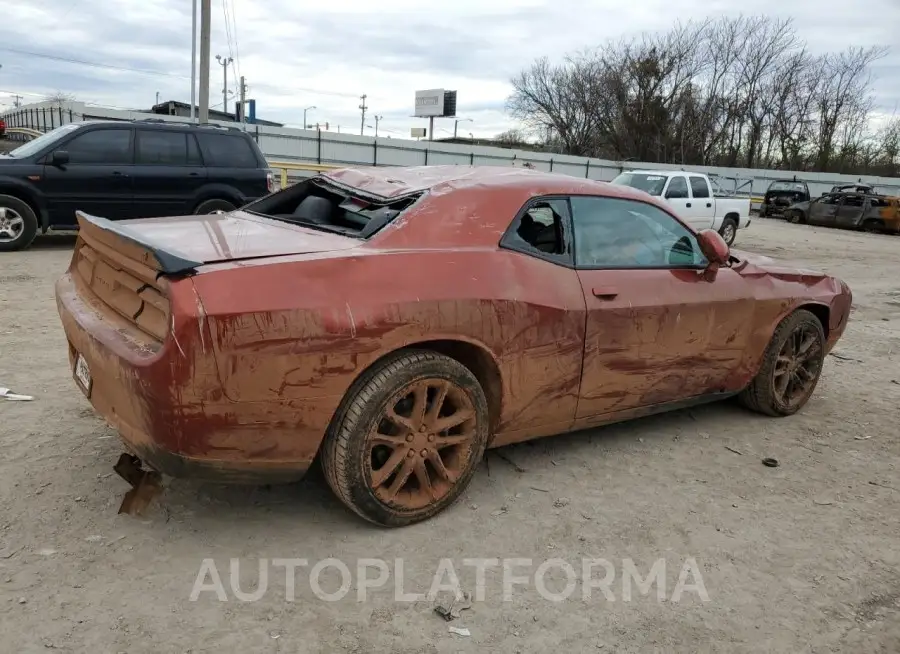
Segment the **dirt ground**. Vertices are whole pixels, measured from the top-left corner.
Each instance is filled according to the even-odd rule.
[[[736,243],[744,249],[800,262],[844,277],[854,292],[855,312],[812,400],[800,414],[786,419],[761,418],[728,402],[504,449],[490,455],[460,503],[428,523],[400,530],[382,530],[362,522],[336,502],[317,473],[294,487],[230,488],[170,480],[160,505],[140,518],[116,515],[126,485],[111,469],[122,448],[73,383],[51,287],[70,259],[72,237],[40,238],[31,251],[0,255],[0,385],[36,396],[33,402],[0,402],[0,652],[328,652],[443,653],[476,651],[515,652],[900,652],[900,445],[896,436],[900,392],[900,238],[833,231],[756,218]],[[465,559],[532,559],[514,572],[532,578],[504,598],[502,567],[488,567],[482,597],[450,624],[434,613],[432,600],[398,601],[395,590],[400,579],[404,593],[427,593],[443,559],[449,559],[463,589],[475,591],[478,578]],[[538,584],[537,567],[549,558],[563,559],[577,572],[578,589],[564,601],[551,602]],[[664,601],[633,586],[629,602],[622,581],[628,558],[643,578],[659,558],[666,564]],[[583,558],[603,558],[615,569],[610,598],[598,590],[584,599],[582,564]],[[359,601],[357,565],[368,556],[387,560],[389,581]],[[321,573],[321,590],[310,583],[310,567],[328,558],[340,559],[351,572],[352,590],[337,602],[318,597],[339,590],[342,578],[334,566]],[[190,600],[204,558],[212,560],[224,587],[226,602],[209,590]],[[709,600],[688,589],[673,602],[680,570],[691,557]],[[283,569],[272,566],[274,559],[304,558],[310,566],[299,568],[292,602]],[[240,601],[231,584],[248,594],[262,580],[258,560],[267,559],[268,583],[259,601]],[[546,575],[546,590],[560,593],[566,579],[558,566]],[[763,456],[780,460],[776,469],[761,465]],[[469,637],[448,632],[450,626],[468,628]],[[236,559],[241,572],[232,579],[229,560]]]

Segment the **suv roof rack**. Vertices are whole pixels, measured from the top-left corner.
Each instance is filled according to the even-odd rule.
[[[132,122],[139,123],[150,123],[163,124],[175,127],[202,128],[206,128],[219,129],[233,131],[241,131],[238,127],[212,124],[203,124],[187,123],[172,121],[160,118],[141,118],[139,119],[133,119]]]

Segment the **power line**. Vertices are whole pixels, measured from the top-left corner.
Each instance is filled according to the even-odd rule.
[[[236,58],[238,72],[240,73],[241,69],[239,47],[237,28],[236,11],[234,0],[229,0],[231,5],[232,33],[233,34],[235,53],[235,60]]]
[[[187,76],[145,69],[140,69],[88,61],[22,50],[0,46],[0,51],[3,51],[21,55],[69,63],[78,64],[96,68],[114,70],[156,76],[183,79],[191,79]]]
[[[96,62],[34,52],[0,46],[0,51],[9,52],[15,54],[92,67],[100,69],[104,69],[177,79],[190,80],[190,76],[145,69],[134,68]],[[305,87],[297,87],[291,86],[289,90],[325,96],[348,98],[360,98],[353,93],[332,91]]]

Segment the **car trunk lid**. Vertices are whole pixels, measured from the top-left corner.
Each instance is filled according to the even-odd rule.
[[[314,253],[349,249],[360,246],[359,240],[337,234],[333,234],[240,211],[227,213],[168,218],[153,218],[114,222],[107,219],[76,212],[80,231],[87,239],[98,242],[156,272],[171,275],[193,272],[201,265],[265,257]]]
[[[79,235],[69,269],[79,293],[99,311],[127,321],[153,343],[159,345],[165,340],[172,319],[169,295],[169,281],[180,275],[193,273],[206,264],[274,256],[312,253],[348,249],[360,244],[356,239],[320,232],[242,212],[173,218],[135,220],[115,222],[78,211],[76,215],[79,226]]]

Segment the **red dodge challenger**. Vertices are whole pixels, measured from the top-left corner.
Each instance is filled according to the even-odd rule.
[[[820,376],[825,356],[843,333],[850,313],[851,291],[840,279],[731,251],[715,231],[693,232],[665,205],[637,189],[512,167],[346,168],[313,177],[230,213],[115,222],[79,213],[80,232],[69,270],[57,283],[56,293],[75,381],[97,411],[117,429],[134,463],[143,462],[156,474],[231,482],[274,482],[300,479],[317,457],[333,490],[358,515],[380,525],[399,526],[427,519],[452,504],[466,487],[486,449],[737,395],[748,408],[773,416],[792,415],[808,401]]]

